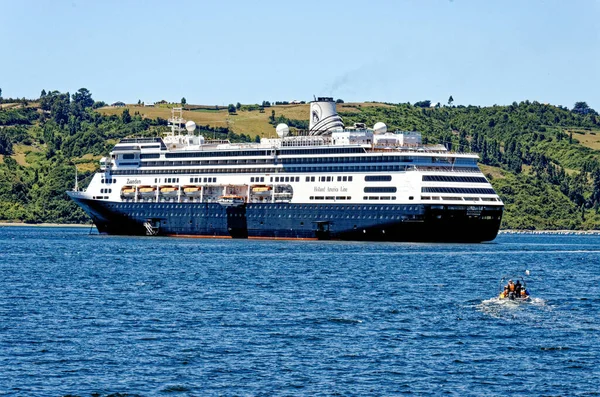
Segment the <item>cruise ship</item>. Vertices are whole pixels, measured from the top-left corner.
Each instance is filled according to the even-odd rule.
[[[503,203],[477,165],[478,154],[453,152],[440,145],[423,145],[419,132],[388,132],[385,124],[380,122],[369,128],[363,124],[345,127],[332,98],[319,98],[310,103],[309,130],[291,134],[287,124],[277,125],[275,138],[262,138],[260,143],[233,143],[221,140],[209,140],[197,134],[195,122],[183,120],[182,108],[172,109],[171,131],[161,138],[125,138],[115,145],[109,156],[101,159],[100,168],[85,191],[66,192],[92,219],[100,233],[126,235],[171,236],[253,239],[300,239],[423,242],[481,242],[494,240],[498,232],[503,211]]]

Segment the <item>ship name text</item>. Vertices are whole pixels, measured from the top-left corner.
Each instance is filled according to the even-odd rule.
[[[322,186],[322,187],[317,186],[315,187],[314,188],[314,192],[318,192],[323,193],[329,192],[333,193],[346,192],[348,191],[348,188],[343,186],[337,187],[326,187]]]

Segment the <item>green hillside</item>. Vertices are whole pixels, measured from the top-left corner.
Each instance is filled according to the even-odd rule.
[[[482,168],[506,204],[502,228],[521,229],[600,229],[600,116],[583,102],[577,103],[573,109],[527,101],[506,106],[443,106],[431,107],[428,100],[413,104],[391,104],[369,103],[340,104],[338,108],[346,123],[363,122],[370,126],[379,121],[385,122],[390,130],[422,131],[425,143],[442,143],[452,150],[476,152],[480,154]],[[119,139],[126,136],[158,136],[167,129],[166,119],[170,114],[170,106],[155,107],[129,106],[122,108],[106,107],[106,103],[94,101],[89,90],[80,89],[76,94],[43,91],[40,98],[25,100],[0,99],[0,220],[35,223],[42,222],[75,223],[89,222],[88,218],[63,192],[73,187],[77,167],[81,187],[85,186],[97,168],[99,158],[106,154]],[[188,105],[185,117],[196,121],[202,133],[234,141],[251,141],[273,134],[276,123],[285,122],[295,128],[305,128],[308,111],[308,104],[270,106],[264,105],[232,105],[227,109]]]

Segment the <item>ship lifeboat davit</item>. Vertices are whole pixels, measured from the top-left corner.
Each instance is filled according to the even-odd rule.
[[[262,196],[260,197],[270,196],[271,194],[272,188],[269,186],[259,185],[257,185],[252,187],[252,194],[256,196]]]
[[[183,190],[184,195],[188,197],[200,197],[202,190],[201,186],[184,186],[182,190]]]
[[[178,196],[178,191],[179,191],[178,187],[169,185],[165,185],[160,187],[160,195],[164,197],[175,198]]]
[[[149,186],[139,186],[138,188],[138,192],[141,198],[152,198],[155,196],[156,188],[157,187]]]
[[[133,199],[135,198],[136,190],[134,186],[123,186],[121,190],[121,196],[126,199]]]
[[[220,196],[218,200],[218,203],[225,207],[230,207],[241,206],[245,204],[245,200],[242,196],[234,195],[223,195],[225,196]]]

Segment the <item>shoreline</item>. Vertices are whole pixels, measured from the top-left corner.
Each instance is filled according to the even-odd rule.
[[[22,223],[0,222],[0,227],[43,227],[68,227],[85,228],[89,228],[96,226],[92,224],[68,224],[46,223],[30,224],[26,223]]]
[[[505,230],[500,230],[498,233],[499,235],[504,234],[508,235],[519,234],[545,235],[600,235],[600,230],[517,230],[507,229]]]

